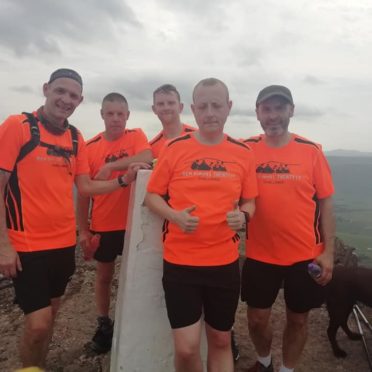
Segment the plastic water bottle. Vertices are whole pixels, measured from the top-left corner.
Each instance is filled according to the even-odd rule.
[[[316,263],[314,262],[312,262],[308,264],[308,272],[310,276],[314,279],[318,279],[321,275],[322,271],[321,267]]]

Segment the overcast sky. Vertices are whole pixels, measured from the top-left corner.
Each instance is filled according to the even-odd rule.
[[[87,139],[103,129],[103,124],[99,115],[100,103],[104,95],[115,90],[127,96],[131,111],[128,127],[142,127],[149,139],[160,130],[160,124],[151,111],[152,91],[163,83],[173,83],[180,90],[185,107],[182,121],[195,124],[189,108],[193,86],[202,78],[218,77],[228,85],[233,103],[232,113],[225,129],[232,136],[243,138],[260,133],[260,127],[255,117],[254,104],[258,91],[269,84],[283,84],[291,89],[296,106],[295,115],[290,124],[292,131],[322,144],[326,151],[339,148],[372,151],[372,2],[368,0],[223,0],[62,0],[0,0],[0,121],[13,113],[32,110],[43,104],[42,87],[52,71],[60,67],[70,67],[81,73],[84,81],[84,101],[70,119],[81,130]]]

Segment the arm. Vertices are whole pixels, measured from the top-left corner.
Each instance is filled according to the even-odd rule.
[[[101,194],[109,193],[118,189],[121,187],[118,178],[110,180],[91,180],[88,175],[79,175],[75,177],[75,183],[77,187],[80,194],[86,197]],[[150,169],[150,165],[145,163],[132,163],[128,168],[128,172],[123,176],[121,177],[125,184],[128,185],[135,180],[136,174],[139,169]]]
[[[169,221],[178,225],[183,231],[188,233],[195,231],[198,225],[199,221],[199,217],[190,215],[196,208],[196,206],[191,206],[180,211],[178,211],[170,207],[160,195],[153,193],[147,192],[145,199],[145,203],[148,208],[163,218]]]
[[[0,195],[1,193],[0,202],[0,272],[6,277],[16,277],[18,269],[21,272],[22,268],[19,257],[17,253],[11,245],[8,236],[6,222],[6,215],[4,199],[5,188],[8,182],[11,173],[1,170],[0,171]]]
[[[322,285],[326,285],[330,281],[332,277],[333,266],[334,260],[334,249],[335,227],[335,223],[333,211],[333,204],[332,197],[327,197],[329,198],[319,199],[320,212],[321,232],[323,237],[324,243],[324,251],[314,260],[322,267],[322,272],[321,276],[317,280],[317,282]]]
[[[77,203],[77,220],[79,231],[79,244],[84,253],[85,257],[90,249],[90,245],[92,234],[89,229],[88,219],[90,202],[90,198],[78,194]]]
[[[129,165],[134,162],[139,162],[151,164],[153,158],[152,153],[150,149],[147,149],[142,151],[135,155],[119,159],[114,162],[107,163],[101,167],[97,174],[96,173],[95,179],[100,180],[107,180],[110,176],[113,171],[117,171],[124,170],[128,169]]]
[[[255,211],[255,197],[250,199],[241,199],[240,202],[236,201],[233,206],[233,210],[228,212],[226,218],[228,225],[232,230],[237,231],[241,230],[241,229],[246,227],[246,225],[253,216]],[[239,206],[240,203],[240,208]]]

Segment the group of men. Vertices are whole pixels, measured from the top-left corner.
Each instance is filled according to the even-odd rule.
[[[232,105],[227,86],[215,77],[202,80],[194,87],[191,107],[198,129],[182,123],[180,117],[183,107],[179,93],[172,84],[163,85],[154,91],[152,109],[162,124],[162,131],[149,142],[141,129],[126,129],[130,112],[126,98],[118,93],[109,93],[103,100],[100,112],[106,129],[85,143],[79,131],[67,121],[83,98],[81,76],[71,69],[58,69],[43,86],[45,104],[33,113],[10,116],[0,127],[0,189],[4,197],[0,201],[0,273],[13,279],[17,301],[25,315],[25,326],[20,345],[22,365],[43,367],[61,297],[75,269],[74,256],[76,242],[73,191],[74,182],[78,190],[77,213],[80,244],[87,258],[94,257],[97,262],[95,289],[98,326],[91,343],[93,351],[105,352],[111,349],[113,322],[109,317],[111,282],[113,277],[116,257],[122,253],[126,224],[129,186],[140,168],[149,169],[152,158],[159,158],[148,184],[145,202],[149,208],[165,219],[163,232],[164,250],[163,285],[168,316],[172,330],[175,353],[176,372],[203,370],[200,354],[200,332],[204,315],[208,347],[208,372],[233,371],[233,357],[231,351],[231,331],[240,294],[247,307],[249,333],[257,352],[257,362],[248,371],[272,371],[270,312],[283,283],[287,315],[287,322],[283,337],[283,358],[280,372],[293,371],[305,344],[309,310],[322,304],[325,286],[332,276],[334,227],[332,207],[333,186],[329,167],[319,145],[288,131],[288,126],[295,109],[291,93],[286,87],[275,85],[264,88],[257,96],[256,114],[264,133],[246,140],[237,140],[223,133]],[[246,231],[246,261],[240,275],[238,247],[242,229]],[[321,267],[321,275],[314,280],[308,273],[307,266],[314,261]]]

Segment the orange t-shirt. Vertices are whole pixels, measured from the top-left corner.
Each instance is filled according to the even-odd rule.
[[[256,200],[256,212],[249,225],[248,238],[246,248],[247,257],[264,262],[281,265],[290,265],[294,263],[314,258],[324,250],[320,229],[320,216],[318,200],[329,197],[334,193],[334,189],[329,165],[319,145],[297,135],[293,134],[291,140],[286,146],[279,148],[272,148],[266,145],[263,134],[243,141],[251,147],[255,155],[259,196]]]
[[[151,147],[153,155],[155,159],[159,157],[161,151],[168,142],[172,140],[172,139],[167,138],[164,136],[164,132],[163,130],[157,134],[150,142]],[[192,132],[196,130],[196,129],[186,124],[182,124],[182,133],[179,135],[182,136],[190,132]]]
[[[6,189],[5,200],[6,218],[9,238],[12,245],[19,252],[37,251],[67,247],[76,244],[76,226],[73,199],[73,187],[75,175],[89,174],[85,145],[82,135],[78,133],[78,154],[67,159],[60,156],[50,155],[46,147],[38,146],[16,164],[16,160],[22,146],[30,140],[30,125],[24,122],[26,118],[24,115],[12,115],[0,127],[0,168],[12,173]],[[39,121],[40,141],[67,149],[72,151],[72,141],[70,129],[61,135],[54,135],[48,132]],[[35,111],[33,116],[38,116]]]
[[[237,234],[227,226],[226,213],[232,211],[235,201],[244,198],[249,199],[257,196],[257,186],[255,174],[255,163],[253,154],[249,147],[232,138],[225,135],[223,142],[212,146],[200,144],[191,132],[168,143],[162,152],[159,160],[152,174],[147,188],[148,192],[169,196],[168,204],[174,209],[179,210],[195,205],[197,209],[191,214],[200,217],[199,225],[194,233],[185,233],[176,224],[165,222],[164,227],[164,259],[170,263],[197,266],[217,266],[231,263],[238,258],[238,248],[239,238]]]
[[[91,177],[94,178],[100,168],[106,163],[115,161],[121,158],[135,155],[145,150],[149,150],[150,146],[145,135],[141,129],[137,128],[135,129],[126,129],[123,135],[115,141],[109,141],[105,139],[103,132],[94,137],[86,143]],[[108,194],[98,195],[93,198],[93,202],[91,214],[91,229],[98,232],[124,230],[126,226],[130,187],[125,187]],[[117,178],[120,174],[126,173],[126,171],[113,171],[110,178],[111,179]]]

